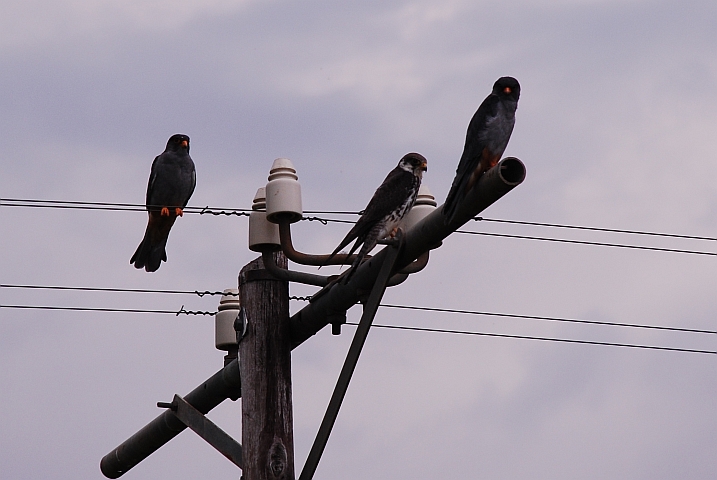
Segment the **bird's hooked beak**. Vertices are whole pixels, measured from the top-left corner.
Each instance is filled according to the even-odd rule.
[[[427,171],[427,161],[425,160],[421,162],[420,167],[419,167],[421,171]]]
[[[180,142],[180,146],[182,147],[186,147],[184,148],[188,147],[188,142],[187,140],[183,140]]]

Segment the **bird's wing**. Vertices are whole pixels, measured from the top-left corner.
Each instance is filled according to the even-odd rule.
[[[494,116],[499,100],[495,95],[489,95],[481,104],[473,116],[469,124],[467,131],[464,149],[450,190],[446,198],[445,205],[447,213],[451,215],[457,201],[463,193],[464,186],[479,163],[483,151],[486,146],[486,142],[483,135],[489,116]]]
[[[407,199],[413,187],[415,176],[411,173],[397,167],[391,171],[376,191],[366,208],[361,218],[365,220],[368,225],[367,230],[377,222],[381,220],[391,213],[399,208]]]
[[[190,187],[186,196],[182,204],[182,208],[186,207],[186,206],[194,191],[196,186],[196,172],[195,167],[193,162],[190,157],[189,160],[191,167],[191,172]]]
[[[413,174],[397,167],[390,172],[376,191],[359,219],[332,254],[332,257],[356,238],[360,240],[351,249],[352,253],[358,246],[362,242],[362,238],[367,234],[376,223],[382,220],[393,211],[397,209],[405,201],[408,196],[413,184]]]
[[[146,195],[146,206],[148,211],[151,204],[153,206],[152,202],[153,193],[154,193],[155,184],[157,177],[158,163],[160,163],[160,159],[161,155],[158,155],[154,160],[152,164],[150,175],[148,182],[147,190]]]

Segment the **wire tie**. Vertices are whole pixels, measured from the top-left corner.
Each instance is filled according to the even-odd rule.
[[[328,220],[317,217],[303,217],[302,220],[313,221],[318,221],[324,225],[326,225],[328,224]]]

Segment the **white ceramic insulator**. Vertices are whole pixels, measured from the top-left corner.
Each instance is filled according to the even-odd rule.
[[[417,200],[412,208],[403,219],[399,226],[404,232],[409,230],[437,208],[437,204],[434,197],[426,185],[422,184],[419,189]]]
[[[215,316],[215,345],[217,349],[227,351],[233,346],[237,346],[237,334],[234,327],[234,323],[240,311],[239,289],[226,289],[220,301],[217,314]]]
[[[265,188],[261,186],[257,191],[253,201],[252,210],[249,219],[249,249],[256,252],[275,251],[280,249],[279,225],[267,221],[266,207]]]
[[[286,220],[291,223],[299,221],[302,217],[303,213],[301,197],[301,187],[293,164],[289,159],[283,158],[279,158],[274,161],[271,169],[266,186],[266,211],[268,221],[275,223]]]

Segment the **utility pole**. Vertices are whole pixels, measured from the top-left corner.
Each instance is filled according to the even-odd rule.
[[[288,282],[275,279],[266,271],[261,258],[257,258],[242,269],[239,276],[240,299],[247,321],[246,333],[239,343],[240,368],[242,381],[242,428],[243,480],[295,480],[292,402],[291,365],[291,342],[289,334],[289,305]],[[287,258],[280,252],[275,252],[272,257],[280,268],[287,269]]]
[[[393,242],[360,265],[348,283],[328,277],[287,269],[287,257],[295,263],[307,265],[323,265],[329,255],[309,255],[296,251],[292,245],[290,224],[302,219],[301,196],[295,169],[288,159],[277,159],[272,168],[267,186],[257,192],[249,222],[249,249],[263,254],[240,271],[239,282],[242,314],[236,315],[227,296],[220,310],[223,334],[217,333],[217,348],[228,350],[225,367],[183,398],[176,395],[171,403],[158,402],[158,406],[168,409],[105,456],[99,466],[107,478],[118,478],[188,427],[216,448],[243,471],[243,480],[295,480],[290,352],[331,323],[333,333],[339,334],[346,317],[346,311],[368,295],[361,321],[300,480],[310,480],[316,470],[383,292],[387,286],[396,285],[423,268],[428,260],[428,251],[439,247],[444,239],[522,182],[525,177],[525,167],[519,159],[508,157],[486,172],[457,208],[451,222],[447,223],[439,207],[434,205],[411,222],[397,244]],[[203,415],[227,398],[234,400],[242,396],[242,447]],[[288,281],[324,287],[312,296],[310,303],[288,318]],[[232,321],[237,332],[239,359],[233,359],[233,333],[225,321]],[[339,263],[350,263],[351,259],[339,254],[333,260]]]

